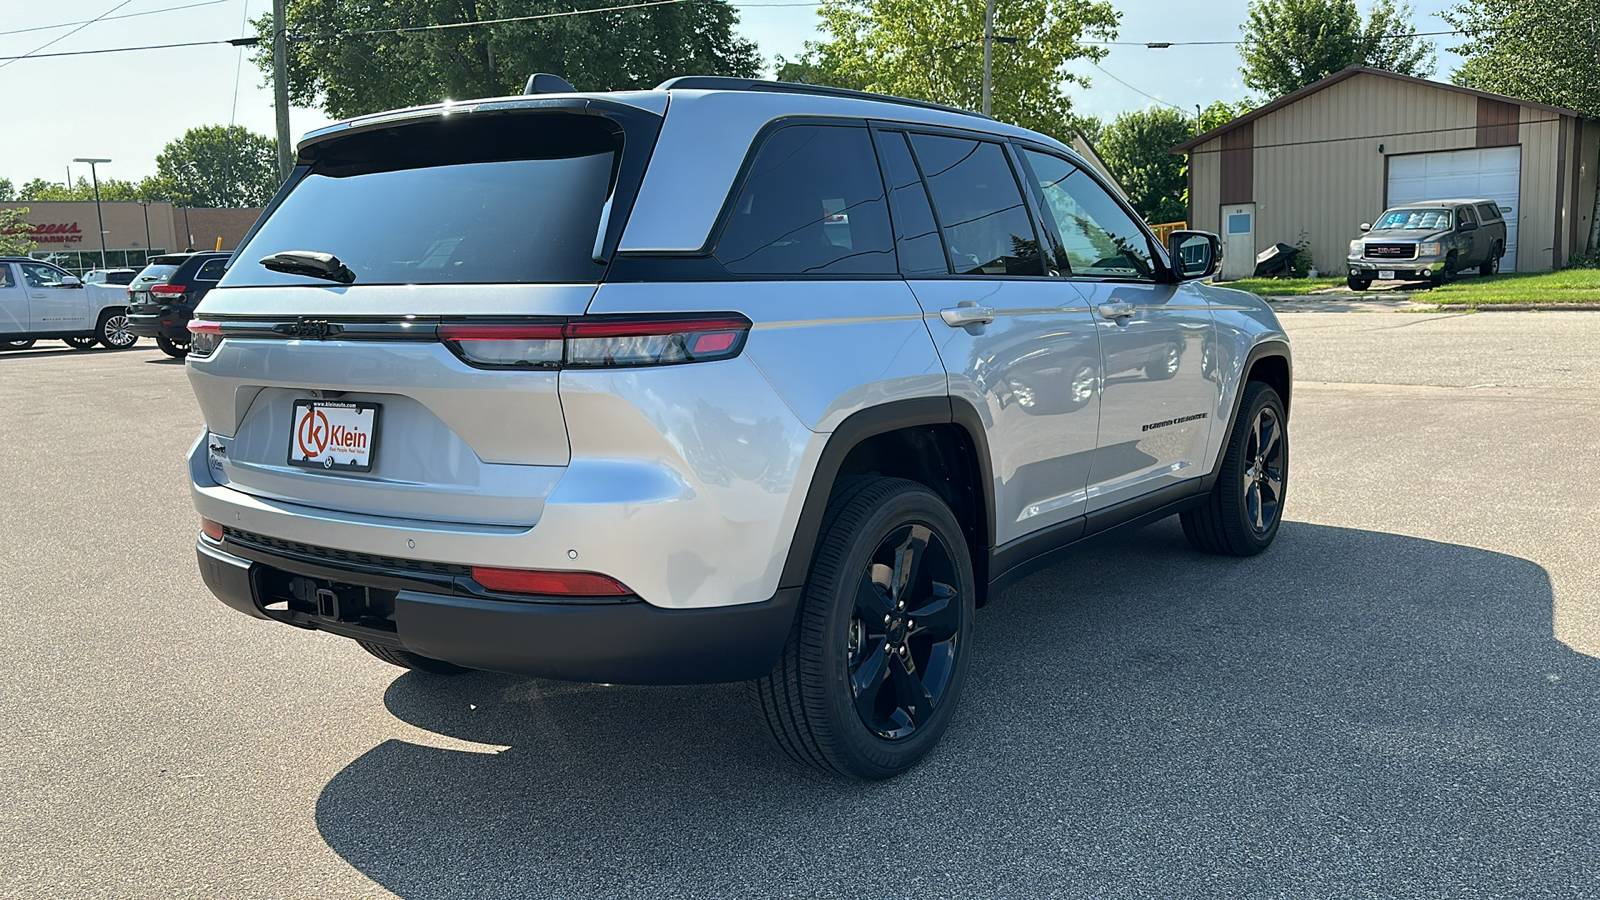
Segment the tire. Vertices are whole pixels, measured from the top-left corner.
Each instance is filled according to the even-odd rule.
[[[167,355],[176,359],[184,359],[188,354],[188,342],[180,344],[165,336],[157,333],[155,340],[159,348]]]
[[[1202,505],[1179,514],[1184,533],[1191,545],[1202,552],[1233,556],[1252,556],[1263,552],[1273,541],[1280,526],[1288,476],[1289,449],[1284,408],[1278,393],[1264,382],[1247,382],[1240,406],[1240,415],[1234,424],[1216,483]],[[1264,423],[1270,423],[1270,434],[1265,438],[1266,451],[1261,450]]]
[[[454,675],[466,673],[473,670],[461,666],[423,656],[404,650],[358,640],[359,645],[368,652],[379,659],[399,667],[437,675]]]
[[[109,349],[118,350],[131,349],[137,342],[139,337],[128,330],[128,322],[126,310],[112,309],[102,312],[96,329],[99,342]]]
[[[1179,344],[1173,343],[1164,347],[1159,358],[1145,365],[1143,371],[1149,380],[1158,381],[1171,379],[1179,372],[1181,365],[1182,348]]]
[[[1430,282],[1435,288],[1452,282],[1457,278],[1457,259],[1454,253],[1447,256],[1443,269],[1432,277]]]
[[[26,350],[32,348],[36,342],[34,339],[19,340],[0,342],[0,350]]]
[[[902,479],[862,478],[840,485],[830,501],[800,610],[780,660],[771,673],[750,685],[774,739],[793,759],[823,771],[868,780],[887,779],[912,767],[934,747],[953,716],[967,669],[975,596],[973,569],[963,530],[949,508],[924,485]],[[912,556],[905,579],[896,576],[908,551]]]
[[[1502,247],[1497,243],[1492,253],[1486,261],[1479,266],[1478,272],[1480,277],[1488,277],[1498,274],[1500,266],[1500,261],[1504,251]]]
[[[1371,286],[1373,280],[1369,277],[1365,277],[1347,276],[1347,285],[1350,290],[1358,292],[1366,292]]]
[[[94,348],[100,344],[100,338],[93,336],[75,336],[71,337],[62,338],[63,342],[75,350],[89,350]]]

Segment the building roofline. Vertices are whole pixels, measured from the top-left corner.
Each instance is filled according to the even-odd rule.
[[[1168,153],[1181,154],[1190,152],[1195,148],[1239,127],[1359,74],[1368,74],[1517,105],[1534,108],[1580,119],[1585,118],[1584,114],[1573,110],[1479,90],[1458,85],[1410,76],[1365,66],[1351,66],[1281,97],[1246,114],[1169,149]]]

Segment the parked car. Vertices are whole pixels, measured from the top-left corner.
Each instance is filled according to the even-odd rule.
[[[78,278],[52,263],[25,257],[0,257],[0,349],[26,349],[39,339],[59,339],[76,349],[90,349],[100,344],[113,349],[124,349],[134,346],[138,338],[127,329],[126,296],[124,289],[89,288]]]
[[[1353,290],[1366,290],[1374,280],[1426,280],[1436,286],[1452,281],[1460,272],[1475,267],[1482,276],[1495,275],[1506,249],[1506,224],[1499,207],[1492,200],[1442,200],[1403,205],[1386,210],[1375,224],[1361,224],[1364,237],[1350,241],[1348,262],[1348,286]]]
[[[132,282],[136,274],[135,269],[125,268],[116,269],[92,269],[84,274],[82,280],[87,285],[103,285],[126,286]]]
[[[889,778],[926,755],[951,720],[974,651],[973,612],[1014,581],[1093,539],[1176,514],[1200,551],[1245,557],[1265,551],[1277,534],[1286,490],[1291,369],[1288,340],[1265,301],[1205,282],[1221,258],[1216,235],[1177,231],[1166,246],[1084,161],[1052,138],[956,109],[849,90],[694,76],[645,92],[539,94],[372,115],[310,133],[287,186],[190,321],[189,377],[206,423],[189,456],[201,576],[223,603],[252,616],[354,639],[379,659],[431,674],[477,669],[595,682],[692,683],[750,680],[774,740],[801,763],[859,778]]]
[[[219,280],[226,269],[231,252],[198,252],[163,255],[153,258],[128,287],[129,300],[128,317],[130,330],[135,334],[154,338],[161,350],[170,356],[181,359],[187,354],[190,337],[187,326],[199,301]]]

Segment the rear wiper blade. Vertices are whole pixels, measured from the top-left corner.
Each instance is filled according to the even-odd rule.
[[[356,280],[356,275],[333,254],[315,251],[295,250],[281,252],[262,258],[259,263],[270,270],[288,274],[301,275],[323,279],[349,285]]]

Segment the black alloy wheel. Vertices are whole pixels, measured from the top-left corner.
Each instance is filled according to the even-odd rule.
[[[793,759],[824,771],[872,781],[891,777],[913,766],[934,747],[953,716],[967,669],[976,588],[966,536],[949,507],[925,485],[901,479],[861,476],[837,486],[829,502],[797,620],[778,664],[751,687],[775,740]]]
[[[157,334],[155,339],[158,346],[165,354],[176,359],[184,359],[189,354],[189,341],[185,340],[181,342],[175,341],[163,334]]]
[[[100,341],[98,337],[91,336],[87,337],[79,336],[62,338],[63,342],[75,350],[89,350],[94,348],[99,345]]]
[[[1280,526],[1288,480],[1289,446],[1285,410],[1277,391],[1262,381],[1247,382],[1214,486],[1201,504],[1180,514],[1183,530],[1191,545],[1204,552],[1235,556],[1251,556],[1261,553],[1272,543]]]

